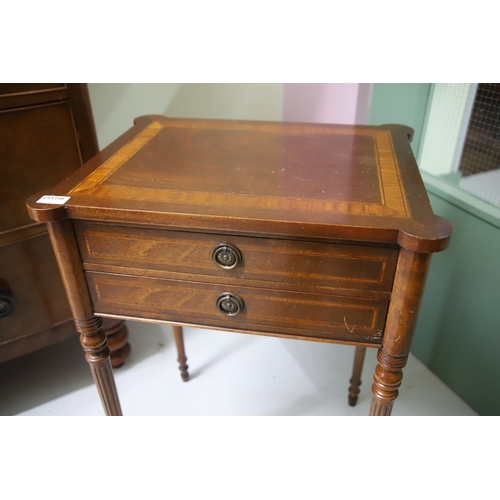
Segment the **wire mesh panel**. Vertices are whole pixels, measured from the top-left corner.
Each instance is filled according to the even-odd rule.
[[[495,204],[500,204],[500,84],[494,83],[479,84],[477,90],[462,153],[459,169],[462,175],[459,185],[465,190]]]
[[[422,169],[435,175],[446,175],[458,170],[458,159],[461,154],[460,146],[463,142],[472,105],[475,88],[474,84],[434,84],[426,122],[425,134],[421,151],[419,164]]]
[[[459,169],[466,176],[500,168],[500,84],[495,83],[493,84],[479,84],[477,89],[464,146]]]
[[[494,83],[486,84],[435,84],[427,120],[425,134],[420,156],[420,165],[423,170],[451,181],[464,190],[496,205],[500,205],[500,84]]]

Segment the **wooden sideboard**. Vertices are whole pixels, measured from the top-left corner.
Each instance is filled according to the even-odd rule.
[[[77,334],[71,314],[45,225],[33,222],[26,211],[25,200],[34,192],[57,184],[98,153],[98,144],[86,84],[0,84],[0,351],[0,362],[20,356]],[[127,341],[128,333],[123,321],[108,319],[105,326],[110,334],[110,346],[113,352],[113,366],[120,366],[131,351]]]
[[[408,127],[390,125],[377,127],[212,120],[191,120],[149,116],[136,119],[136,125],[58,186],[32,196],[27,203],[31,217],[47,225],[82,344],[107,415],[120,415],[121,411],[111,368],[102,317],[174,323],[182,376],[188,378],[181,328],[183,324],[238,332],[353,345],[357,347],[348,403],[356,403],[365,348],[378,348],[378,364],[373,375],[371,415],[389,415],[398,392],[408,355],[432,253],[447,248],[452,229],[449,223],[433,213],[410,146]]]

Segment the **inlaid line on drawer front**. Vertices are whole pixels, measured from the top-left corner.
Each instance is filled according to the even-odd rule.
[[[389,300],[379,300],[295,292],[228,286],[140,277],[87,272],[87,276],[96,312],[100,314],[110,314],[188,324],[204,324],[225,329],[260,330],[267,332],[277,332],[329,339],[357,338],[381,340]],[[244,302],[244,310],[235,317],[227,317],[217,310],[216,301],[219,294],[229,292],[238,295]]]
[[[261,280],[268,282],[295,282],[306,285],[374,290],[391,290],[398,250],[390,248],[380,248],[361,246],[233,236],[126,228],[108,226],[75,224],[76,229],[85,263],[108,265],[176,273],[197,274],[202,282],[204,276],[215,276]],[[229,243],[237,247],[242,254],[242,263],[233,270],[223,270],[214,265],[211,256],[212,249],[221,242]]]

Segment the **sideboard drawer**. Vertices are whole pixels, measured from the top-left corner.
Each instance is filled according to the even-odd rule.
[[[8,245],[0,245],[0,285],[12,292],[15,304],[10,314],[0,316],[0,361],[5,360],[10,347],[24,339],[35,338],[39,332],[46,331],[56,325],[66,322],[71,318],[71,314],[48,235],[43,233],[35,237],[17,241]],[[47,332],[47,344],[51,343]]]
[[[389,301],[385,299],[374,299],[294,292],[238,286],[214,285],[204,283],[101,273],[87,272],[86,275],[96,314],[107,314],[185,324],[199,325],[236,331],[259,331],[273,334],[321,339],[353,341],[378,344],[381,340]],[[241,300],[241,313],[229,317],[217,309],[217,298],[230,294]]]
[[[274,286],[288,288],[292,285],[329,290],[338,289],[347,289],[391,291],[398,251],[393,248],[311,242],[265,238],[260,238],[132,228],[93,224],[74,224],[85,268],[89,270],[178,279],[194,279],[198,281],[214,282],[214,277],[229,284],[236,284],[252,282],[252,286]],[[221,268],[225,258],[233,269]],[[214,249],[219,251],[219,264],[213,254]],[[221,249],[220,244],[226,244],[233,249]],[[230,252],[239,254],[235,262]]]
[[[0,83],[0,110],[24,107],[56,101],[64,99],[68,99],[69,96],[67,84],[57,83]],[[38,148],[38,144],[34,146]]]

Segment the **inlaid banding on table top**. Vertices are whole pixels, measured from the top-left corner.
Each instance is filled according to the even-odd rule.
[[[310,294],[289,292],[265,291],[242,287],[234,291],[244,300],[245,308],[240,315],[229,318],[235,327],[258,322],[264,324],[280,324],[289,328],[304,328],[317,331],[335,329],[348,332],[371,332],[375,336],[381,336],[388,300],[373,300],[349,297],[321,296]],[[90,287],[97,313],[105,314],[109,311],[128,311],[128,314],[141,316],[154,314],[166,321],[182,316],[187,323],[201,317],[208,317],[224,321],[228,318],[218,312],[215,305],[216,298],[220,293],[229,291],[219,285],[206,285],[198,283],[107,275],[99,273],[88,273]],[[147,280],[147,286],[143,286],[143,280]]]
[[[68,194],[88,195],[93,199],[159,202],[166,210],[181,211],[194,207],[202,211],[208,207],[216,208],[255,209],[320,213],[331,212],[343,214],[378,216],[388,216],[396,218],[409,218],[411,215],[405,191],[402,185],[399,168],[395,154],[390,131],[382,129],[305,127],[301,126],[294,127],[275,125],[228,125],[227,130],[222,122],[209,123],[157,122],[155,121],[142,130],[139,134],[99,167],[85,180],[72,189]],[[272,196],[261,193],[240,192],[236,193],[181,189],[158,188],[154,186],[154,178],[151,187],[125,186],[118,181],[114,185],[113,174],[130,159],[135,158],[144,146],[158,135],[162,130],[176,128],[197,128],[209,130],[252,131],[267,131],[293,134],[294,130],[301,134],[338,135],[370,136],[374,142],[376,162],[376,173],[380,202],[352,201],[344,199],[350,193],[343,193],[340,200],[334,196],[326,199],[284,195]],[[302,175],[309,178],[307,171]],[[174,169],[176,165],[169,165]]]
[[[92,199],[137,201],[142,202],[146,199],[151,202],[156,202],[162,205],[167,203],[170,211],[189,212],[191,210],[195,213],[206,214],[208,208],[219,209],[231,207],[231,211],[226,215],[231,216],[238,215],[243,217],[246,209],[260,209],[264,211],[302,212],[316,213],[322,215],[326,213],[377,216],[388,216],[396,218],[408,218],[407,214],[398,211],[391,207],[378,204],[347,202],[325,201],[309,199],[237,194],[221,194],[208,192],[178,191],[163,189],[128,188],[114,186],[98,186],[92,190]],[[81,194],[85,196],[90,193],[84,189]],[[400,207],[404,207],[403,202]]]
[[[128,143],[92,173],[91,177],[81,182],[71,189],[68,194],[74,194],[86,189],[90,189],[99,185],[111,175],[130,158],[142,148],[165,127],[158,122],[153,122],[140,132]]]
[[[379,187],[382,200],[382,205],[393,210],[401,215],[402,213],[407,218],[411,218],[411,213],[404,189],[392,140],[387,130],[384,135],[384,140],[375,140],[376,157],[379,180]],[[381,158],[391,156],[393,168],[388,168],[388,162],[381,162]]]
[[[363,283],[370,284],[378,289],[390,289],[397,258],[397,250],[359,246],[263,239],[258,240],[247,237],[228,238],[242,252],[243,260],[239,268],[229,271],[220,269],[213,264],[211,257],[212,248],[227,238],[223,236],[122,228],[80,224],[76,224],[75,228],[79,240],[84,262],[106,265],[115,265],[181,272],[195,272],[225,276],[235,276],[265,280],[286,281],[291,278],[327,286],[334,286],[341,283],[355,287]]]

